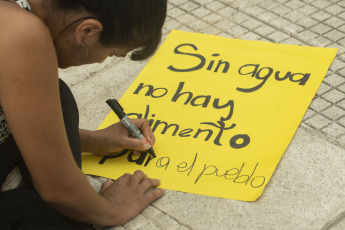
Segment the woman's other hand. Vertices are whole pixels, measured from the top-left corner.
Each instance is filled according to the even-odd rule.
[[[160,188],[155,188],[160,185],[160,180],[148,178],[143,172],[138,170],[133,175],[129,174],[125,174],[113,182],[113,181],[109,179],[103,184],[99,193],[113,206],[118,210],[117,216],[119,225],[121,225],[131,220],[141,212],[147,205],[163,196],[165,194],[165,190]]]

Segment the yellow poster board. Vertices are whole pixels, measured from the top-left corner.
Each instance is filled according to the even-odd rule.
[[[168,189],[198,194],[247,201],[255,201],[262,193],[293,136],[336,54],[337,49],[295,46],[256,41],[248,41],[174,30],[119,101],[130,118],[148,118],[156,138],[154,148],[157,158],[152,158],[149,154],[143,153],[139,156],[135,156],[127,150],[104,158],[87,153],[83,154],[83,173],[116,179],[125,173],[131,173],[139,169],[153,178],[161,179],[161,187]],[[104,128],[119,121],[114,112],[110,112],[99,128]]]

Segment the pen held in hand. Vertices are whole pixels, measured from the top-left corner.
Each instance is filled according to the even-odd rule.
[[[119,118],[121,122],[134,137],[139,139],[142,140],[148,144],[148,148],[147,151],[154,157],[156,157],[155,153],[152,147],[152,146],[141,133],[139,129],[132,123],[124,111],[124,110],[116,99],[108,99],[106,102],[116,114]]]

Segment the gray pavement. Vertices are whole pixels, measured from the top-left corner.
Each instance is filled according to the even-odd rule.
[[[329,229],[336,230],[345,229],[345,46],[345,0],[340,0],[169,0],[168,15],[164,28],[163,41],[172,29],[212,34],[232,38],[267,41],[276,43],[339,48],[338,53],[295,135],[264,192],[258,201],[252,202],[237,201],[172,191],[168,191],[165,196],[148,207],[136,218],[122,227],[106,229],[128,229],[132,230],[161,229],[181,230],[188,229]],[[111,58],[104,63],[59,71],[61,76],[70,86],[76,98],[80,110],[81,128],[96,129],[101,122],[110,111],[104,101],[110,97],[119,99],[147,63],[147,61],[133,62],[127,58],[121,59]],[[104,178],[88,177],[95,189],[99,188]]]

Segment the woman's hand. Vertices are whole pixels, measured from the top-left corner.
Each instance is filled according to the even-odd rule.
[[[141,212],[147,205],[163,196],[165,193],[165,189],[156,188],[160,183],[160,181],[156,179],[151,179],[146,176],[143,172],[138,170],[133,175],[125,174],[119,178],[114,182],[109,179],[103,184],[99,193],[119,212],[115,215],[118,217],[117,222],[120,226],[126,223],[131,220]]]
[[[132,136],[124,125],[120,121],[104,129],[95,131],[80,130],[80,135],[82,150],[83,151],[91,152],[101,156],[109,155],[113,153],[118,152],[122,150],[127,149],[133,150],[134,155],[139,153],[139,152],[147,150],[148,146],[145,142],[136,138],[132,137]],[[135,124],[147,140],[153,145],[155,141],[154,135],[148,123],[148,119],[135,119],[130,121]]]

